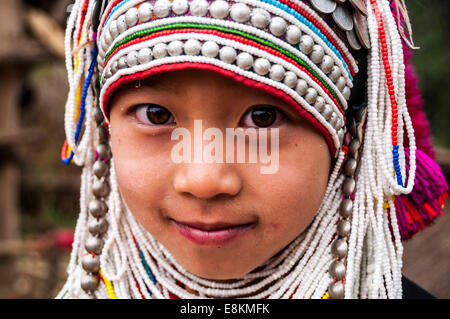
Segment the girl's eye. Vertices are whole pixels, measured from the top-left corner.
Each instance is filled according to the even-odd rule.
[[[159,105],[153,104],[148,104],[144,105],[137,106],[136,112],[136,116],[138,120],[145,124],[153,125],[157,125],[170,124],[175,121],[169,122],[169,120],[173,117],[171,113],[165,108]]]
[[[242,121],[243,126],[255,126],[265,128],[273,125],[278,121],[282,120],[284,116],[276,107],[255,107],[250,110],[244,117]]]

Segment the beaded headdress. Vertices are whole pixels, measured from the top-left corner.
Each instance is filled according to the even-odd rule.
[[[82,166],[80,208],[66,284],[58,297],[137,298],[194,298],[225,297],[283,298],[401,298],[402,242],[430,223],[441,213],[448,187],[440,169],[433,160],[428,124],[424,115],[416,79],[409,63],[412,41],[406,9],[402,1],[374,0],[150,0],[76,0],[69,18],[66,33],[66,59],[70,88],[66,106],[65,127],[67,138],[62,151],[62,161]],[[117,185],[108,133],[109,117],[108,103],[113,93],[121,86],[159,73],[188,68],[209,70],[246,85],[274,95],[291,106],[324,135],[334,160],[325,197],[310,227],[279,254],[251,273],[231,283],[219,283],[200,278],[186,271],[135,219],[122,199]]]

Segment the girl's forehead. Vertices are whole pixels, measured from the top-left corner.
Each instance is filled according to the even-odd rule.
[[[283,101],[270,94],[256,88],[248,86],[241,82],[234,81],[229,78],[214,72],[192,68],[193,69],[187,69],[157,74],[135,82],[130,83],[117,91],[117,93],[150,94],[155,94],[169,96],[183,100],[188,93],[195,93],[201,96],[205,100],[217,100],[225,104],[235,104],[239,102],[245,103],[258,101],[261,103],[268,103],[285,104]]]

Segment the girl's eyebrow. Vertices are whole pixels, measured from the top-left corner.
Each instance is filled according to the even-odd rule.
[[[143,80],[142,81],[142,85],[143,85],[149,88],[154,89],[165,91],[173,91],[175,88],[170,81],[164,78],[163,78],[150,77]]]

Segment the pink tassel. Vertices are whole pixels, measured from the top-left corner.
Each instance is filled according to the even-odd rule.
[[[433,223],[437,217],[442,215],[444,203],[448,196],[449,187],[441,169],[434,160],[429,157],[425,152],[417,149],[416,156],[416,170],[415,185],[411,194],[404,196],[396,196],[395,201],[396,214],[398,222],[401,239],[406,240],[411,238],[417,233]],[[409,149],[405,147],[406,162],[409,163]],[[406,171],[410,170],[407,163]]]

